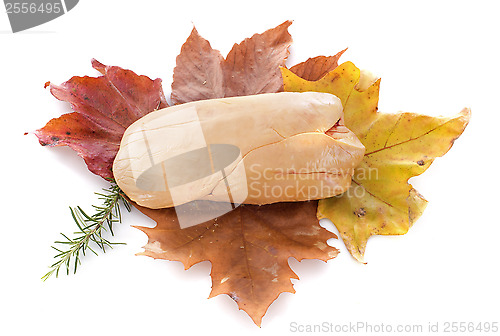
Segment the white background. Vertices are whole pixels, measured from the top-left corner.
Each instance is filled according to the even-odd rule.
[[[498,9],[495,1],[433,1],[401,2],[305,1],[300,3],[263,1],[240,2],[232,1],[110,1],[82,0],[73,10],[58,19],[25,32],[12,34],[3,7],[0,16],[0,81],[2,209],[0,240],[0,335],[125,335],[233,334],[289,335],[292,322],[304,324],[368,322],[374,325],[422,324],[425,330],[429,322],[438,322],[442,332],[445,322],[500,322],[499,261],[498,130],[500,123],[499,92]],[[168,94],[176,56],[195,23],[200,34],[225,55],[235,42],[277,25],[288,19],[295,20],[290,29],[294,42],[288,64],[292,65],[315,55],[332,55],[349,46],[341,61],[350,61],[383,77],[379,110],[393,112],[400,110],[435,115],[453,115],[465,107],[472,107],[472,121],[446,157],[438,159],[426,173],[410,181],[429,201],[428,209],[405,237],[373,237],[368,243],[365,266],[351,258],[341,241],[329,242],[342,251],[337,258],[326,263],[317,260],[289,263],[302,280],[294,282],[297,294],[284,293],[271,305],[260,329],[225,294],[207,301],[210,290],[210,263],[204,262],[185,272],[179,263],[134,256],[148,240],[145,235],[129,225],[154,226],[153,222],[136,211],[125,216],[123,225],[116,227],[116,241],[128,243],[100,256],[86,258],[78,274],[40,281],[52,259],[51,242],[74,229],[67,206],[81,205],[85,210],[97,201],[92,193],[107,185],[102,179],[89,173],[82,160],[68,148],[42,148],[33,134],[22,134],[44,126],[49,119],[70,111],[69,105],[56,100],[43,86],[46,81],[60,83],[75,75],[99,75],[90,66],[91,58],[163,80]]]

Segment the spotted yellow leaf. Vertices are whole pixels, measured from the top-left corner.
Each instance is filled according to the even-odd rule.
[[[425,209],[427,202],[408,182],[409,178],[422,174],[430,165],[436,157],[443,156],[451,147],[456,139],[462,134],[470,119],[470,110],[466,108],[454,117],[434,117],[411,113],[378,113],[378,103],[380,80],[374,81],[351,62],[345,62],[317,81],[309,81],[302,79],[286,68],[281,68],[284,81],[284,90],[297,92],[312,91],[328,92],[338,96],[343,102],[346,126],[354,132],[366,148],[364,159],[355,171],[351,187],[342,195],[319,201],[317,218],[329,218],[337,228],[347,248],[355,259],[362,262],[367,241],[373,235],[404,235]]]

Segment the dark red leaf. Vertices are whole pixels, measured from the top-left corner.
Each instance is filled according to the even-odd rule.
[[[91,65],[103,75],[99,77],[73,77],[68,81],[60,85],[49,84],[51,93],[59,100],[69,102],[75,112],[63,115],[48,122],[46,126],[34,132],[42,145],[55,146],[67,145],[77,152],[85,161],[90,171],[104,178],[113,178],[111,167],[119,147],[122,136],[126,128],[135,121],[153,110],[167,106],[162,89],[160,79],[152,80],[145,76],[140,76],[131,71],[114,66],[106,66],[93,59]]]

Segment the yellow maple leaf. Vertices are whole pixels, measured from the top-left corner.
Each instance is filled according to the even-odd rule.
[[[342,195],[319,201],[317,218],[329,218],[337,228],[347,248],[355,259],[362,262],[367,241],[373,235],[404,235],[425,209],[427,202],[408,182],[409,178],[421,174],[428,168],[435,158],[445,154],[464,130],[470,120],[470,110],[466,108],[454,117],[434,117],[410,113],[378,113],[378,102],[380,79],[374,82],[366,76],[351,62],[345,62],[315,82],[302,79],[286,68],[282,68],[282,75],[284,82],[284,90],[298,92],[315,91],[332,93],[340,98],[344,107],[345,125],[355,133],[366,148],[364,159],[354,174],[351,187]]]

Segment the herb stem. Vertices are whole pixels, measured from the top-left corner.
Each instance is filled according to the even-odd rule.
[[[120,201],[129,212],[131,209],[130,205],[123,193],[113,180],[111,186],[107,189],[103,189],[104,193],[96,193],[103,202],[101,206],[92,206],[96,212],[90,217],[81,207],[70,208],[71,215],[79,230],[73,234],[77,236],[72,239],[62,233],[60,234],[66,239],[63,241],[57,241],[54,243],[69,246],[65,251],[52,246],[58,253],[54,258],[58,259],[55,263],[50,266],[50,270],[42,277],[43,281],[47,280],[50,276],[54,275],[58,277],[61,267],[65,267],[68,275],[73,264],[73,273],[76,273],[78,267],[81,263],[80,259],[81,255],[85,256],[85,252],[89,250],[96,255],[98,255],[96,251],[90,246],[92,242],[100,248],[103,252],[106,252],[106,247],[112,248],[112,245],[123,244],[111,242],[102,236],[103,232],[108,230],[113,235],[112,225],[115,223],[121,223]]]

